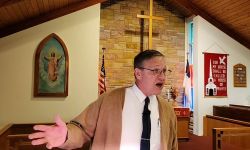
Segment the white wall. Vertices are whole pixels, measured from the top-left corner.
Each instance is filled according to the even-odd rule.
[[[0,126],[9,123],[20,123],[43,122],[52,122],[56,114],[61,115],[64,120],[67,121],[81,112],[88,104],[96,99],[98,94],[97,89],[98,66],[99,50],[99,39],[100,17],[100,5],[98,4],[79,11],[33,27],[9,36],[0,39],[0,121]],[[64,98],[33,98],[34,70],[34,57],[36,49],[40,42],[51,33],[55,33],[65,42],[69,55],[69,85],[68,97]]]
[[[203,116],[207,115],[212,115],[212,105],[224,105],[233,104],[250,105],[250,82],[249,78],[250,62],[250,50],[231,38],[208,22],[199,16],[198,16],[193,19],[194,25],[194,85],[195,97],[194,120],[194,133],[199,135],[203,135]],[[228,76],[227,80],[228,88],[228,98],[204,98],[204,56],[202,52],[229,53],[228,60]],[[239,88],[233,87],[233,66],[239,63],[244,64],[247,68],[247,88]]]

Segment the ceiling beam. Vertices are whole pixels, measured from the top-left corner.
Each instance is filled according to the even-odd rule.
[[[250,49],[250,39],[247,39],[242,36],[235,31],[235,30],[228,27],[228,26],[214,18],[210,15],[202,10],[196,5],[191,1],[189,0],[175,0],[173,1],[177,2],[179,6],[180,5],[184,7],[193,13],[193,14],[201,16],[203,18],[225,33],[243,45],[249,49]]]
[[[57,18],[71,13],[85,8],[96,4],[99,3],[106,1],[107,0],[82,0],[84,1],[77,2],[70,5],[66,7],[61,8],[45,14],[44,15],[35,17],[28,20],[26,20],[17,24],[10,25],[0,30],[0,38],[4,37],[9,35],[23,30],[37,25],[51,20]],[[12,0],[13,2],[18,0]],[[7,3],[6,0],[5,2]]]
[[[18,3],[24,0],[1,0],[0,3],[0,8],[3,7],[5,7],[13,4]]]

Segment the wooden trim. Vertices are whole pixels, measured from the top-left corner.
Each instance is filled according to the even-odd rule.
[[[1,30],[0,31],[0,38],[4,37],[9,35],[23,30],[37,25],[54,19],[60,17],[74,12],[88,7],[94,5],[98,3],[101,3],[107,0],[84,0],[70,5],[54,11],[53,12],[49,12],[46,14],[39,17],[31,18],[30,20],[26,20],[17,24],[13,25],[11,25]],[[4,5],[4,2],[1,4]]]
[[[198,15],[199,15],[206,20],[218,28],[229,36],[231,37],[243,45],[247,48],[250,49],[250,40],[245,38],[239,34],[234,30],[228,27],[228,26],[214,18],[203,10],[202,10],[196,5],[191,1],[187,0],[174,0],[175,2],[184,7],[193,13],[193,14]]]
[[[213,150],[216,150],[217,146],[219,149],[221,147],[221,143],[220,143],[218,138],[216,138],[216,134],[217,136],[216,131],[213,127],[212,132],[212,146]],[[218,139],[218,143],[217,141]]]
[[[213,128],[217,130],[230,131],[237,131],[235,132],[241,131],[245,131],[246,130],[250,131],[250,127],[236,127],[238,128],[234,127],[230,127],[232,128]]]
[[[250,106],[239,105],[235,104],[229,104],[229,107],[233,107],[242,108],[250,109]]]
[[[240,124],[238,125],[250,126],[250,123],[242,121],[231,119],[217,116],[206,115],[207,119],[208,118],[219,120],[228,122],[233,123]]]
[[[11,138],[24,137],[28,137],[29,134],[15,134],[13,135],[11,134],[7,136],[7,138]]]
[[[3,7],[5,7],[13,4],[18,3],[24,0],[1,0],[0,3],[0,8]]]
[[[9,129],[13,124],[7,124],[7,125],[3,127],[0,131],[0,135],[1,135]]]
[[[208,135],[207,131],[208,129],[207,123],[208,125],[207,117],[205,116],[203,116],[203,136],[207,136]]]

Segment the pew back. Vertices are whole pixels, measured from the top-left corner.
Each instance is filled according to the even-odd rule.
[[[210,136],[214,135],[212,133],[212,129],[215,128],[222,128],[239,127],[250,127],[250,123],[242,121],[231,119],[222,117],[207,115],[205,117],[204,115],[203,122],[203,135],[206,136]]]
[[[241,127],[237,128],[214,128],[213,131],[213,150],[218,150],[227,149],[226,147],[227,145],[231,145],[234,146],[234,149],[250,149],[250,143],[249,145],[250,137],[250,127]]]
[[[228,106],[213,106],[213,114],[214,116],[218,116],[232,119],[248,122],[250,122],[250,108],[248,106],[234,105],[232,104]]]
[[[250,110],[250,106],[242,105],[233,104],[229,104],[229,107],[233,107],[246,109]]]
[[[0,135],[0,145],[1,150],[46,150],[46,146],[44,145],[35,146],[31,145],[31,141],[28,139],[28,135],[33,132],[34,132],[33,127],[36,124],[34,123],[30,124],[14,124],[8,125],[2,129],[1,128]],[[87,143],[81,148],[77,150],[89,150],[89,147],[90,143]],[[60,149],[54,148],[52,149],[57,150],[59,150]],[[45,124],[52,124],[50,123],[42,123]]]

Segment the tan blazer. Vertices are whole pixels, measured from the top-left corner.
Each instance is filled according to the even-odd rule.
[[[123,87],[101,95],[96,101],[91,104],[78,116],[74,120],[78,121],[84,127],[85,131],[83,131],[79,128],[71,124],[67,124],[68,130],[68,139],[64,145],[60,148],[71,149],[81,147],[84,143],[88,142],[93,137],[92,150],[119,150],[120,148],[121,133],[122,123],[122,112],[125,96],[125,87]],[[161,150],[178,150],[177,132],[176,130],[177,126],[176,121],[176,117],[172,107],[168,102],[161,98],[157,97],[159,105],[159,111],[161,126]]]

